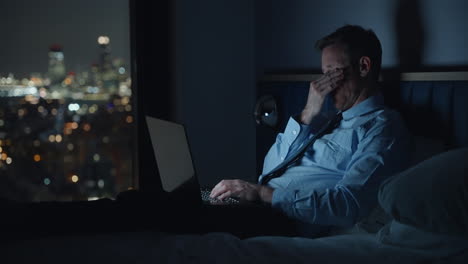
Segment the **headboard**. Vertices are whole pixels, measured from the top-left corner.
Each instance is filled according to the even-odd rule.
[[[420,161],[438,152],[452,148],[468,146],[468,72],[433,72],[429,73],[404,73],[397,76],[380,82],[386,103],[390,107],[401,113],[413,137],[412,148],[415,153],[414,162]],[[306,100],[310,82],[320,75],[290,75],[275,74],[266,76],[257,84],[257,100],[267,97],[273,98],[276,104],[277,125],[273,127],[262,125],[260,121],[257,122],[256,136],[257,158],[257,173],[261,173],[264,157],[274,140],[277,132],[283,129],[289,117],[300,112]],[[332,108],[331,101],[325,101],[325,110]]]

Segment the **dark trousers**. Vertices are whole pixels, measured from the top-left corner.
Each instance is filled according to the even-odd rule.
[[[124,198],[115,200],[105,199],[94,201],[25,203],[5,202],[0,203],[0,207],[3,217],[3,223],[0,227],[0,232],[8,239],[20,239],[49,236],[106,233],[113,232],[154,231],[178,234],[202,234],[212,232],[227,232],[242,238],[265,235],[292,236],[297,235],[294,222],[280,213],[273,210],[267,206],[237,206],[209,205],[174,202],[167,198],[146,196],[138,192]]]

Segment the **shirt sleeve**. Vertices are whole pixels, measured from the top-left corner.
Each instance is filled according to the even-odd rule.
[[[408,149],[408,137],[404,127],[386,122],[381,122],[364,133],[355,153],[353,154],[342,179],[332,188],[307,189],[275,189],[273,193],[272,206],[282,211],[289,216],[307,223],[345,227],[350,227],[377,205],[377,194],[380,183],[394,173],[404,168]]]
[[[291,116],[289,119],[284,132],[278,134],[274,143],[265,157],[263,167],[262,174],[258,177],[260,182],[264,175],[272,170],[282,162],[288,155],[291,151],[297,149],[305,141],[316,133],[326,122],[330,117],[329,115],[322,113],[313,119],[310,125],[306,125],[299,122],[299,115]]]
[[[260,180],[263,175],[271,171],[285,159],[289,152],[290,148],[293,143],[297,144],[301,142],[296,142],[296,139],[304,141],[304,135],[309,133],[309,126],[302,124],[297,121],[297,117],[290,117],[285,129],[283,133],[278,134],[274,143],[271,147],[264,159],[263,169],[262,174],[259,179]]]

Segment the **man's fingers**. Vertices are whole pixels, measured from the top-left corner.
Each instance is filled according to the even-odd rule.
[[[338,80],[339,80],[343,79],[344,75],[342,71],[340,70],[336,70],[338,71],[335,71],[324,74],[314,81],[315,84],[318,85],[323,85],[331,82],[335,82]]]
[[[343,74],[339,74],[339,75],[334,76],[330,78],[330,82],[336,83],[341,81],[342,79],[343,81],[344,76]]]
[[[229,190],[227,190],[227,191],[223,193],[216,197],[216,199],[222,200],[231,196],[232,194],[233,193]]]
[[[315,83],[315,87],[316,91],[324,95],[328,93],[338,87],[343,77],[342,73],[337,75],[327,77],[319,80]]]
[[[216,185],[212,190],[210,194],[211,199],[212,198],[215,198],[219,196],[221,194],[225,192],[226,192],[227,188],[225,181],[222,181]]]
[[[325,95],[326,95],[335,89],[338,85],[334,83],[332,83],[328,84],[329,85],[323,87],[322,94]]]
[[[331,78],[333,78],[339,76],[343,74],[343,70],[341,69],[336,69],[338,70],[331,71],[326,74],[327,75]]]
[[[328,76],[326,75],[322,75],[322,76],[315,81],[314,80],[315,85],[320,86],[325,84],[329,82],[330,80]]]
[[[229,197],[238,192],[239,186],[239,182],[236,180],[223,180],[215,186],[212,190],[210,194],[210,197],[222,200],[223,199]]]

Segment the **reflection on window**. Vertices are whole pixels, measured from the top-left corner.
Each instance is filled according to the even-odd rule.
[[[48,54],[48,70],[44,73],[34,73],[27,77],[18,77],[11,73],[6,76],[0,76],[0,195],[8,199],[24,201],[68,200],[91,200],[103,197],[113,197],[117,193],[132,187],[132,171],[134,123],[130,71],[125,61],[113,56],[110,50],[111,40],[108,36],[96,36],[96,44],[100,48],[99,63],[75,72],[65,67],[66,54],[60,45],[51,45]]]

